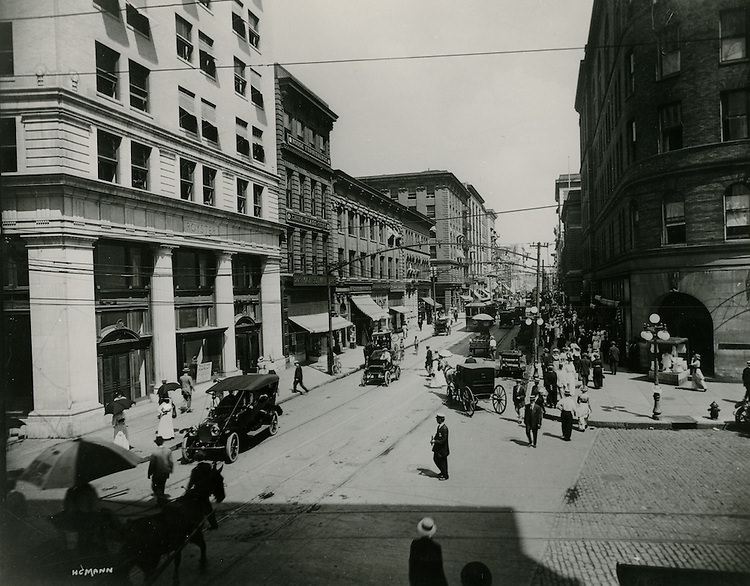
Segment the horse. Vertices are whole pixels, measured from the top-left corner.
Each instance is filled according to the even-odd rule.
[[[205,571],[207,561],[206,548],[202,527],[205,520],[209,519],[214,526],[213,512],[210,502],[210,495],[218,502],[222,502],[225,497],[222,469],[202,461],[192,469],[188,487],[184,495],[166,504],[158,514],[127,521],[121,531],[123,544],[122,553],[125,560],[121,572],[127,574],[135,565],[145,573],[147,583],[152,583],[169,564],[172,556],[174,560],[173,584],[179,584],[179,571],[182,549],[189,543],[194,543],[201,549],[200,572]],[[164,555],[168,556],[163,565],[159,566],[160,558]]]

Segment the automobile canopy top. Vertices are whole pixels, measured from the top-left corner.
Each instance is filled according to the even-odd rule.
[[[278,385],[279,377],[275,374],[250,374],[248,375],[242,375],[227,377],[211,387],[206,392],[211,394],[234,391],[253,391],[265,388],[272,385]]]

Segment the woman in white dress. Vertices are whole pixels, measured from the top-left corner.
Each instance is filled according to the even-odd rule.
[[[159,400],[157,414],[159,421],[157,432],[157,436],[162,438],[164,440],[169,440],[174,439],[173,412],[174,414],[173,404],[168,397]]]
[[[447,386],[447,382],[445,374],[445,369],[446,363],[442,357],[438,357],[438,362],[437,369],[434,371],[429,384],[429,388],[439,388]]]

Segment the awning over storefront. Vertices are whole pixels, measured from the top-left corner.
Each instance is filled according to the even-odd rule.
[[[468,308],[483,308],[487,307],[487,303],[479,301],[475,301],[470,303],[465,306]]]
[[[375,321],[388,318],[388,313],[372,299],[372,297],[368,295],[363,295],[359,296],[352,296],[351,300],[360,311]]]
[[[390,306],[388,309],[391,311],[403,314],[407,314],[411,313],[412,309],[408,307],[403,305],[400,305],[396,306]]]
[[[618,300],[613,300],[605,298],[599,295],[595,295],[593,299],[602,305],[610,307],[619,307],[621,302]]]
[[[311,333],[318,333],[327,332],[329,328],[328,317],[328,313],[320,313],[318,314],[295,316],[291,316],[287,319],[295,324]],[[332,331],[339,330],[347,327],[354,326],[351,322],[339,316],[334,316],[332,319]]]
[[[421,300],[427,304],[437,308],[441,308],[442,304],[436,302],[430,297],[422,297]]]
[[[460,295],[461,299],[465,302],[471,302],[473,298],[469,295]]]

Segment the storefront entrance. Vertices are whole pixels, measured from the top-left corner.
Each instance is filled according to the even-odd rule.
[[[671,336],[689,338],[689,352],[701,354],[701,366],[704,374],[713,375],[715,364],[713,346],[713,322],[710,314],[706,307],[697,299],[687,294],[675,292],[664,296],[658,306],[657,312],[666,325]]]
[[[148,379],[150,337],[140,337],[133,331],[127,328],[115,326],[109,326],[103,330],[97,348],[98,376],[99,381],[98,398],[103,405],[107,405],[118,392],[132,400],[136,400],[148,393]]]
[[[257,368],[257,360],[261,356],[260,335],[260,327],[253,319],[245,315],[236,318],[235,325],[235,335],[237,367],[245,374],[250,373],[255,373]]]

